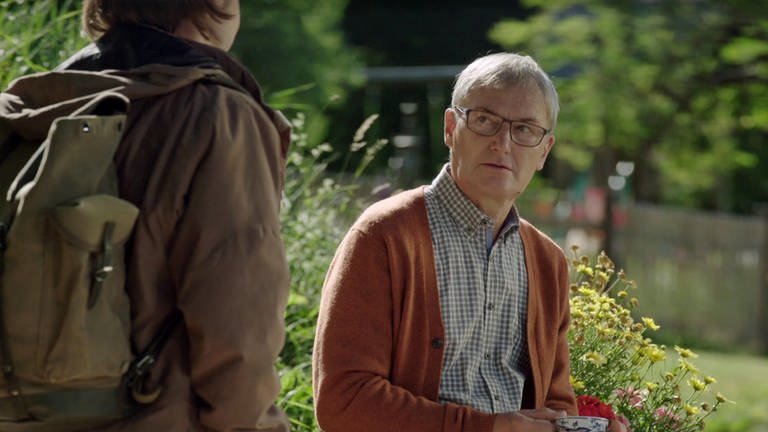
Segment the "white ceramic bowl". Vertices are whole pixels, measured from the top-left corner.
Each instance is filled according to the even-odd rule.
[[[606,432],[609,424],[609,420],[600,417],[580,416],[570,416],[557,419],[555,423],[558,432]]]

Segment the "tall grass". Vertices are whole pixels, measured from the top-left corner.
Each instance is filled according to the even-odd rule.
[[[317,429],[312,402],[311,356],[322,284],[335,250],[352,221],[369,201],[365,192],[358,186],[365,169],[386,142],[380,139],[369,143],[364,136],[376,117],[370,117],[355,134],[345,157],[345,164],[353,164],[356,168],[351,178],[340,179],[332,177],[326,170],[327,165],[340,155],[334,154],[329,144],[309,145],[304,129],[304,116],[300,113],[293,121],[294,130],[291,150],[287,165],[287,174],[281,218],[283,234],[292,281],[291,292],[286,313],[286,342],[278,363],[283,389],[277,404],[290,416],[294,431],[312,431]]]
[[[38,0],[34,1],[14,0],[0,0],[0,62],[0,88],[6,88],[10,81],[22,75],[49,70],[88,42],[81,36],[79,19],[80,1],[70,0]]]

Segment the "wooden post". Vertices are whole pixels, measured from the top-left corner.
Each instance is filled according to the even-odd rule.
[[[763,218],[763,235],[760,253],[759,271],[760,279],[760,288],[758,292],[758,314],[757,331],[760,349],[763,354],[768,354],[768,203],[762,203],[757,206],[757,214]]]
[[[604,237],[603,249],[608,256],[613,259],[614,257],[613,243],[614,231],[614,208],[615,192],[609,187],[605,187],[605,213],[602,226]]]

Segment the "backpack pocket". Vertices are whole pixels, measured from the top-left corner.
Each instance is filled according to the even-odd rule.
[[[74,200],[56,207],[50,213],[44,257],[44,275],[43,288],[45,293],[40,318],[37,357],[38,371],[46,382],[65,385],[77,381],[118,379],[126,370],[131,359],[129,301],[125,291],[124,244],[130,236],[139,210],[130,203],[110,195],[93,195]]]

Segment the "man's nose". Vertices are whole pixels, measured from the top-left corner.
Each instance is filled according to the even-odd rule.
[[[505,121],[497,131],[493,138],[491,145],[492,145],[492,148],[505,152],[509,152],[515,144],[511,138],[511,125],[509,122]]]

